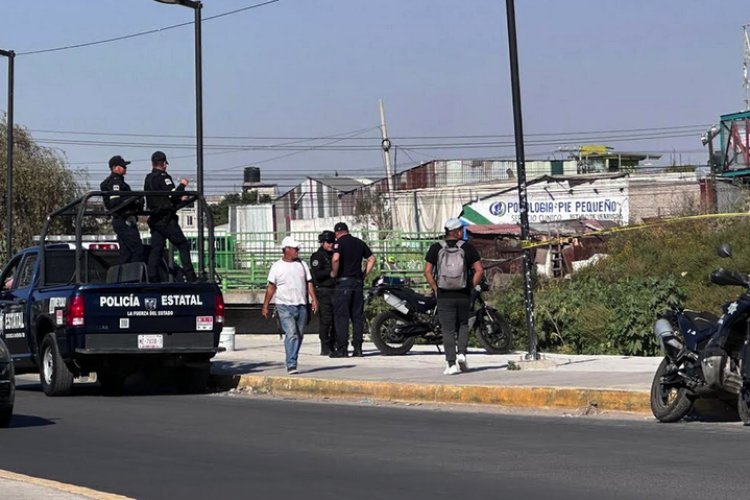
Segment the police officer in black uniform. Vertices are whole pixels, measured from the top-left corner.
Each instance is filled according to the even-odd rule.
[[[318,250],[311,255],[310,262],[310,268],[318,300],[319,330],[319,337],[321,344],[320,356],[329,356],[334,347],[335,341],[335,334],[333,308],[333,295],[336,281],[331,277],[333,249],[335,241],[335,235],[333,231],[325,230],[317,237],[321,245]]]
[[[117,236],[119,247],[119,263],[144,262],[144,251],[140,235],[137,226],[137,213],[143,209],[143,198],[135,196],[129,197],[117,194],[103,196],[104,205],[108,209],[112,209],[122,204],[129,198],[130,202],[112,214],[112,223],[113,229]],[[128,192],[132,191],[129,185],[125,182],[124,177],[127,171],[127,167],[131,162],[123,160],[122,156],[116,155],[109,160],[110,175],[100,184],[100,191],[105,192]]]
[[[166,240],[168,240],[178,249],[183,270],[187,281],[196,281],[196,274],[191,260],[190,246],[179,225],[175,205],[180,199],[180,196],[146,196],[148,209],[153,212],[147,221],[151,231],[151,247],[147,264],[149,280],[154,281],[159,281],[158,267],[164,251]],[[176,188],[171,177],[166,171],[168,163],[165,153],[157,151],[152,154],[152,172],[146,176],[144,184],[144,191],[171,191],[180,192],[184,191],[189,182],[186,178],[182,178]]]
[[[352,334],[353,357],[363,357],[362,347],[364,327],[364,293],[363,288],[364,280],[374,267],[376,258],[366,243],[350,234],[346,223],[340,222],[334,226],[336,240],[332,262],[331,276],[336,279],[336,287],[333,300],[335,319],[335,327],[337,339],[335,348],[330,357],[347,357],[349,324],[351,320],[353,336]],[[366,261],[365,270],[362,269],[362,260]]]

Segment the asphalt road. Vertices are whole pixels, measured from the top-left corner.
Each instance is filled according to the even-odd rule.
[[[18,387],[15,417],[10,428],[0,430],[0,469],[144,499],[153,498],[373,499],[500,498],[585,498],[632,499],[747,498],[750,487],[750,430],[735,422],[660,424],[651,421],[532,416],[383,406],[324,403],[222,395],[184,396],[165,394],[105,397],[94,386],[68,398],[46,398],[36,384]]]

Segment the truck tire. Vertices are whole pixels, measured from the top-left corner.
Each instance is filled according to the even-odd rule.
[[[72,391],[73,379],[73,375],[68,368],[60,355],[55,334],[51,332],[45,335],[40,347],[40,364],[39,369],[41,385],[45,394],[52,397],[69,395]]]

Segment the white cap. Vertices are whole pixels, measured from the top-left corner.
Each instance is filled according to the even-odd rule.
[[[299,249],[300,248],[300,244],[292,237],[291,236],[287,236],[282,240],[281,247],[283,249],[288,247],[291,248],[295,248]]]
[[[445,230],[448,231],[459,229],[463,226],[460,220],[456,218],[451,218],[447,220],[446,219],[444,226]]]

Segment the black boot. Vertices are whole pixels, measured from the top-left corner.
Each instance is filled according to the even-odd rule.
[[[363,357],[363,353],[361,345],[359,346],[354,346],[353,349],[353,357]]]
[[[321,343],[321,347],[320,354],[322,356],[328,356],[330,355],[332,351],[330,346],[326,343]]]
[[[346,347],[338,348],[332,350],[329,356],[331,358],[346,358],[348,355],[347,351],[347,347],[345,346]]]

